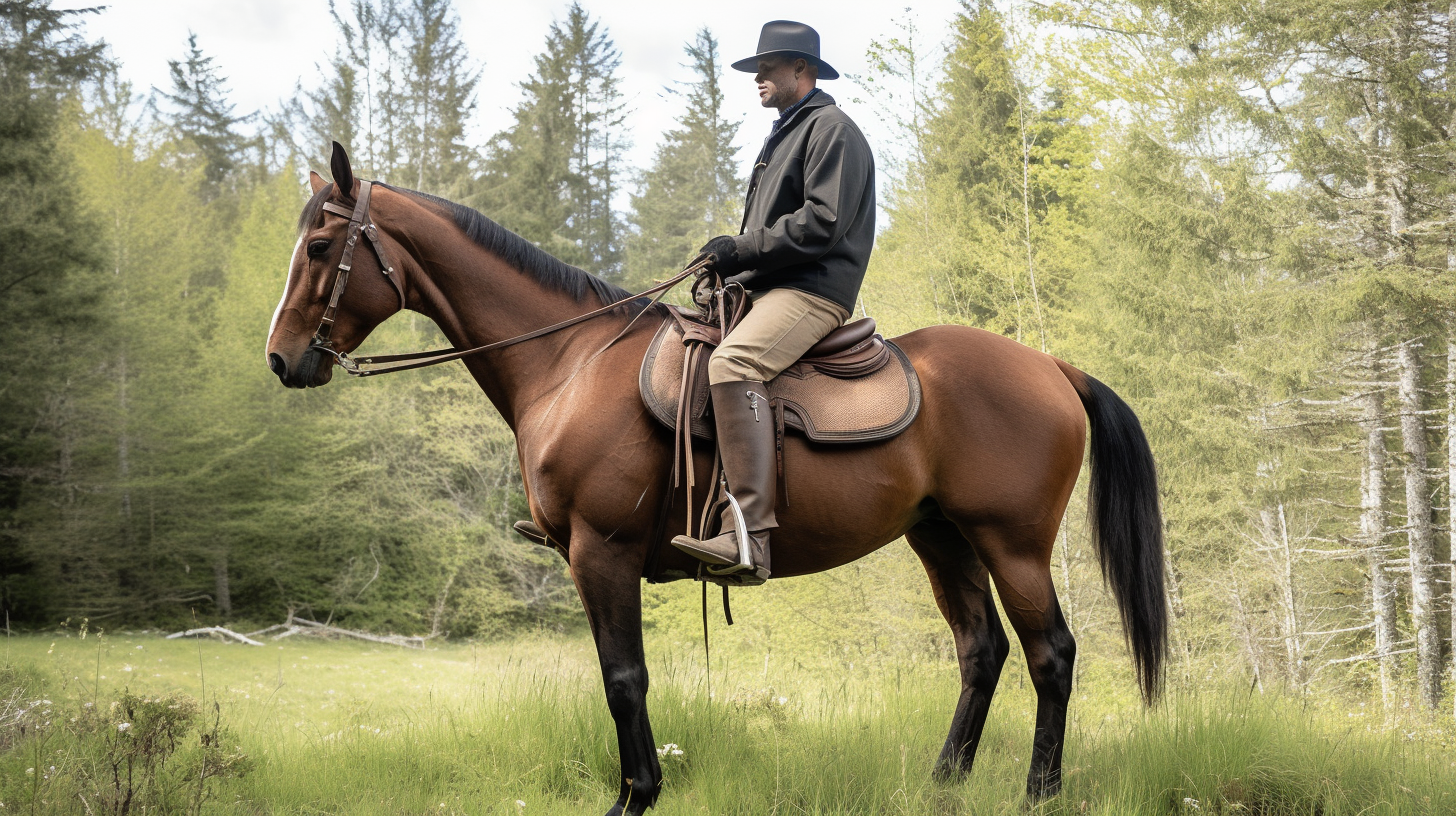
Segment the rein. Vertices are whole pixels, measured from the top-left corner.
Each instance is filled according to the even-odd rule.
[[[405,306],[405,294],[395,269],[387,260],[378,236],[378,230],[368,216],[371,182],[361,180],[361,191],[353,211],[327,201],[322,207],[325,212],[347,217],[350,221],[347,241],[338,268],[334,289],[310,348],[330,354],[349,375],[363,377],[428,367],[482,352],[503,348],[547,335],[610,312],[635,300],[651,295],[655,304],[668,291],[687,278],[705,269],[711,262],[710,258],[697,260],[678,273],[648,289],[584,314],[504,340],[466,349],[452,348],[399,354],[353,358],[334,349],[330,337],[338,305],[348,281],[354,249],[361,233],[368,238],[380,263],[382,271],[399,293],[402,310]]]

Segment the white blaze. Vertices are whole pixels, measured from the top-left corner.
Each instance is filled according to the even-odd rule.
[[[285,304],[288,300],[291,287],[291,272],[303,242],[303,237],[301,234],[295,245],[285,277],[285,289],[272,317],[266,342],[270,343]],[[267,350],[265,344],[265,363],[267,359]]]

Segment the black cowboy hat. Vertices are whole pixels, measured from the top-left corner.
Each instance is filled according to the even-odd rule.
[[[785,56],[793,58],[802,58],[818,66],[820,79],[831,80],[839,77],[839,73],[819,56],[820,40],[819,33],[809,26],[801,23],[781,20],[768,22],[763,26],[758,44],[758,53],[751,57],[732,63],[731,67],[741,72],[756,73],[759,59],[768,56]]]

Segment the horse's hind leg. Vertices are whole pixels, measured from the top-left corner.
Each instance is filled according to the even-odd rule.
[[[1026,792],[1033,798],[1051,797],[1060,791],[1063,744],[1076,650],[1075,641],[1060,608],[1050,572],[1050,558],[1057,527],[1054,522],[1035,525],[1011,527],[982,527],[970,531],[979,555],[987,563],[1008,618],[1023,647],[1031,679],[1038,696],[1037,720]]]
[[[953,633],[961,677],[961,691],[950,730],[935,769],[936,777],[948,778],[970,771],[994,692],[1009,649],[1009,641],[999,619],[990,590],[987,570],[955,525],[941,518],[922,521],[907,534],[907,539],[925,567],[938,605]]]

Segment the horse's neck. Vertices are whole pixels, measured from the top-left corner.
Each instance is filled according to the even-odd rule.
[[[436,322],[453,346],[467,348],[503,341],[584,313],[603,305],[590,295],[581,300],[544,284],[452,231],[443,231],[431,237],[427,259],[415,258],[421,267],[413,284],[418,302],[411,306]],[[593,344],[597,335],[619,329],[620,316],[606,315],[596,320],[519,344],[465,358],[468,369],[513,431],[526,410],[569,376],[601,344]]]

